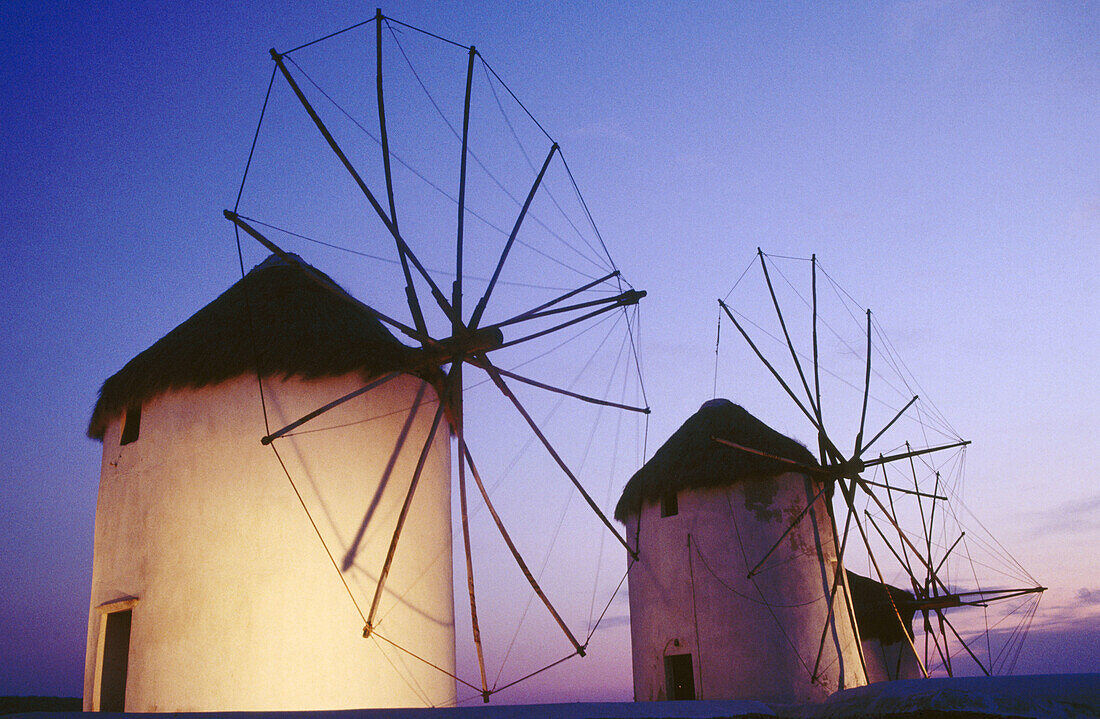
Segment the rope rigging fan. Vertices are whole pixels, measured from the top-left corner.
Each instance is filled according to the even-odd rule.
[[[270,53],[275,64],[235,205],[223,213],[235,228],[242,275],[246,269],[241,237],[250,237],[332,297],[382,324],[417,350],[410,371],[426,380],[437,398],[418,396],[418,402],[435,410],[389,535],[385,556],[368,583],[348,582],[350,548],[342,563],[316,525],[319,508],[297,496],[360,618],[362,636],[448,675],[483,699],[574,656],[581,656],[623,582],[599,576],[605,538],[634,551],[606,513],[616,468],[636,464],[644,446],[647,407],[636,350],[639,292],[627,283],[612,261],[560,148],[473,46],[464,46],[382,15],[288,51]],[[469,622],[479,677],[470,681],[435,657],[418,655],[385,629],[390,574],[412,539],[404,535],[432,447],[449,433],[453,442]],[[517,625],[494,680],[486,656],[488,628],[479,612],[485,601],[475,589],[475,522],[491,527],[528,588],[530,600],[518,613]],[[563,527],[568,534],[597,531],[592,594],[585,633],[553,600],[545,577],[556,573],[550,554]],[[316,408],[281,426],[272,425],[266,405],[264,443],[275,453],[296,493],[298,480],[279,454],[283,440],[323,430],[331,411],[394,382],[399,372],[373,378],[352,392],[318,401]],[[534,600],[568,646],[568,654],[504,678],[505,667]],[[529,494],[550,481],[568,488],[560,514],[534,503]],[[607,498],[595,498],[581,478],[581,471],[607,480]],[[516,510],[523,512],[524,534],[542,531],[537,541],[513,534]],[[332,277],[302,260],[301,256],[325,255]],[[346,292],[366,282],[367,305]],[[629,435],[642,448],[627,456],[620,445]],[[539,567],[525,559],[532,549],[545,554]],[[462,83],[453,83],[455,65],[466,65]],[[471,479],[481,503],[475,509],[469,501]]]
[[[738,366],[761,368],[751,379],[766,378],[779,393],[772,398],[774,408],[793,405],[790,422],[806,421],[816,436],[817,465],[774,456],[769,459],[824,481],[827,495],[838,498],[832,511],[837,560],[832,592],[854,583],[849,570],[866,562],[868,575],[882,585],[897,584],[903,591],[878,591],[878,619],[905,641],[906,661],[915,660],[919,674],[1011,673],[1044,588],[1027,573],[966,509],[961,497],[966,441],[957,434],[936,407],[917,393],[920,387],[879,324],[823,271],[817,259],[773,256],[759,250],[725,298],[720,299],[715,375],[717,391],[723,320],[731,322],[742,340]],[[749,578],[778,569],[768,562],[779,541],[768,552],[744,558]],[[810,288],[783,273],[783,268],[809,263]],[[760,452],[716,435],[714,441],[746,453]],[[816,677],[822,658],[820,647],[816,655],[803,658]],[[858,656],[866,674],[870,660],[865,640]],[[755,266],[762,284],[751,288],[745,280]],[[821,630],[821,648],[834,618],[831,601],[829,620]],[[904,616],[921,615],[916,636]],[[845,427],[855,438],[841,443],[837,427]],[[806,520],[802,514],[791,519],[787,533]],[[819,292],[819,278],[824,278],[827,290]],[[955,608],[972,608],[956,617]],[[739,291],[737,302],[727,303]]]

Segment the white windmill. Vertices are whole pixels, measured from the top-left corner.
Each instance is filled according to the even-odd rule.
[[[550,585],[559,570],[576,571],[572,557],[554,563],[548,552],[561,530],[592,537],[596,554],[606,537],[630,546],[606,515],[611,496],[595,499],[580,474],[610,482],[616,468],[639,459],[590,447],[595,436],[620,434],[620,415],[647,415],[633,342],[639,292],[629,287],[611,261],[561,151],[477,51],[388,18],[380,12],[372,19],[286,52],[271,51],[275,66],[236,205],[224,213],[237,232],[242,281],[140,356],[106,385],[90,431],[104,440],[104,471],[99,504],[85,697],[85,707],[147,711],[339,708],[453,703],[484,698],[571,656],[582,656],[616,588],[615,579],[594,574],[600,598],[579,608]],[[531,599],[496,603],[492,610],[539,633],[543,652],[513,656],[507,633],[478,619],[485,598],[475,591],[475,566],[491,566],[496,593],[517,591],[497,568],[503,553]],[[451,473],[457,496],[468,611],[453,611]],[[207,333],[217,372],[176,370],[172,354]],[[471,678],[456,659],[456,636],[469,630],[480,676]],[[241,237],[252,237],[275,258],[246,274]],[[416,45],[434,45],[447,72],[419,64]],[[455,63],[466,68],[457,93],[437,92],[432,82],[449,82]],[[366,62],[373,72],[369,84],[354,69]],[[139,441],[125,441],[138,415]],[[480,499],[467,504],[470,479]],[[372,342],[341,346],[360,334]],[[286,363],[264,359],[286,350]]]

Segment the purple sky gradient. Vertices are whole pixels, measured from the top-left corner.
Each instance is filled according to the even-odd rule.
[[[1089,3],[917,2],[677,5],[407,2],[382,7],[388,15],[477,47],[562,146],[611,253],[633,286],[647,290],[641,348],[651,407],[650,451],[713,394],[715,306],[759,247],[775,254],[818,257],[851,294],[880,313],[911,368],[962,435],[974,442],[967,460],[966,504],[1036,578],[1048,587],[1018,672],[1100,671],[1100,566],[1100,492],[1095,459],[1100,355],[1100,7]],[[84,433],[101,381],[239,278],[236,251],[221,209],[232,206],[271,66],[268,47],[290,47],[372,16],[374,8],[352,3],[227,3],[217,10],[164,3],[51,4],[11,1],[0,6],[0,146],[3,160],[0,384],[7,430],[0,470],[0,694],[80,694],[100,447]],[[602,656],[569,664],[545,687],[512,699],[630,699],[629,654],[621,615]],[[718,380],[718,394],[741,401],[735,373]]]

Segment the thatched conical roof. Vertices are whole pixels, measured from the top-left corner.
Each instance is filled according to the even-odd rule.
[[[739,406],[725,399],[715,399],[707,402],[675,432],[629,480],[615,509],[615,517],[622,522],[628,514],[636,513],[643,502],[657,499],[669,491],[727,485],[749,478],[774,477],[793,470],[791,465],[715,442],[712,437],[720,437],[744,446],[805,465],[818,466],[817,460],[803,445],[773,430]]]
[[[310,379],[360,372],[366,377],[417,367],[417,351],[399,343],[378,320],[350,302],[316,284],[301,271],[272,255],[214,300],[133,359],[103,383],[88,429],[88,437],[101,440],[109,422],[132,406],[140,404],[168,390],[203,387],[259,371],[264,376],[294,376]]]
[[[901,588],[874,580],[846,570],[848,583],[861,639],[876,639],[885,645],[905,641],[907,633],[911,640],[913,636],[912,623],[917,607],[916,601],[912,593]]]

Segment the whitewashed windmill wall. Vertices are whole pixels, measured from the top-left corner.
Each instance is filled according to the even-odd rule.
[[[103,442],[103,462],[97,509],[83,707],[132,711],[291,710],[454,704],[455,680],[376,638],[362,638],[363,621],[348,593],[367,611],[394,527],[438,404],[434,389],[413,371],[420,363],[375,320],[307,280],[300,270],[271,259],[106,381],[88,433]],[[443,425],[432,444],[378,613],[377,633],[454,672],[449,433]],[[256,372],[258,354],[264,376],[263,397],[272,431],[388,372],[406,373],[340,406],[274,443],[301,496],[301,503],[272,449],[259,443],[266,433]],[[302,505],[307,507],[333,557],[331,562]]]
[[[866,684],[844,585],[837,589],[830,619],[829,600],[837,563],[833,524],[820,481],[786,464],[714,442],[716,436],[805,465],[817,465],[805,447],[775,432],[728,399],[706,402],[629,481],[615,511],[640,555],[628,572],[635,700],[688,699],[756,699],[783,702],[818,701],[839,689]],[[752,580],[746,575],[777,541],[779,545]],[[780,538],[794,519],[812,501],[812,506],[786,537]],[[825,626],[825,646],[817,659]]]
[[[848,570],[847,575],[869,681],[874,682],[924,677],[912,643],[913,637],[912,624],[917,605],[913,594],[896,586],[886,585]]]

